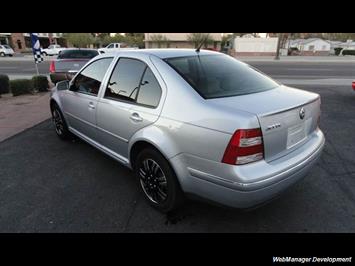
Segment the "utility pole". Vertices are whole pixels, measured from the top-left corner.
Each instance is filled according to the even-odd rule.
[[[282,34],[280,33],[278,33],[278,38],[277,49],[276,54],[274,59],[277,60],[281,59],[280,58],[279,56],[280,48],[281,38]]]

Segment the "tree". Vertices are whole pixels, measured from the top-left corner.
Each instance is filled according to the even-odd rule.
[[[198,48],[202,43],[206,49],[208,44],[212,43],[214,40],[210,35],[209,33],[190,33],[187,37],[188,41],[194,43],[195,48]]]
[[[158,48],[161,48],[161,44],[164,43],[168,44],[169,43],[169,39],[167,37],[160,34],[153,34],[155,35],[151,35],[149,39],[150,39],[151,42],[156,42],[158,44]]]
[[[91,44],[93,44],[95,41],[94,37],[89,33],[65,33],[63,37],[71,44],[75,47],[78,48],[84,48]]]
[[[136,46],[140,48],[144,48],[145,44],[144,43],[144,33],[126,33],[125,40],[126,43],[131,46]]]

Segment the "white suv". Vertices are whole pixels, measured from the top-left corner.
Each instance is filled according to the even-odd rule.
[[[0,45],[0,56],[2,57],[7,56],[11,56],[9,57],[13,56],[14,52],[14,50],[8,45]]]

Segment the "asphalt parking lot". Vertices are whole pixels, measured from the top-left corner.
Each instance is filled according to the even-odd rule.
[[[144,201],[132,173],[118,163],[94,148],[79,140],[68,142],[62,141],[56,136],[52,125],[49,120],[0,143],[0,232],[355,232],[355,93],[350,86],[308,85],[298,85],[299,88],[319,93],[322,98],[321,127],[326,137],[326,145],[320,161],[310,172],[306,178],[287,191],[279,198],[260,208],[248,212],[212,206],[206,203],[188,201],[185,206],[176,212],[168,215],[161,214],[153,209]]]

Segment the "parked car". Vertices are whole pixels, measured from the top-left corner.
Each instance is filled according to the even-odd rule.
[[[203,50],[197,52],[191,49],[144,49],[97,56],[85,65],[71,80],[58,83],[51,94],[50,106],[56,133],[63,140],[74,134],[134,171],[145,199],[154,207],[163,212],[168,212],[179,206],[185,195],[195,195],[225,205],[238,208],[246,208],[258,205],[272,199],[306,175],[319,158],[325,142],[324,136],[318,125],[320,114],[320,95],[282,85],[244,63],[221,53]]]
[[[49,56],[58,55],[61,51],[66,49],[67,48],[63,48],[59,45],[49,45],[48,48],[42,49],[41,48],[41,53],[46,56],[49,55]]]
[[[292,47],[288,49],[287,54],[287,55],[292,56],[296,56],[301,54],[301,53],[297,47]]]
[[[58,58],[50,62],[50,79],[54,84],[60,81],[64,80],[68,80],[89,61],[94,57],[99,54],[97,50],[93,49],[79,49],[66,49],[59,52]]]
[[[103,48],[98,49],[99,53],[102,54],[102,53],[117,52],[123,50],[134,50],[139,48],[137,47],[127,47],[127,45],[126,44],[118,43],[110,43],[110,44]]]
[[[355,89],[355,79],[352,83],[352,87],[354,91]]]
[[[14,53],[14,50],[8,45],[7,45],[3,44],[5,45],[0,45],[0,56],[3,57],[8,56],[12,57]]]

